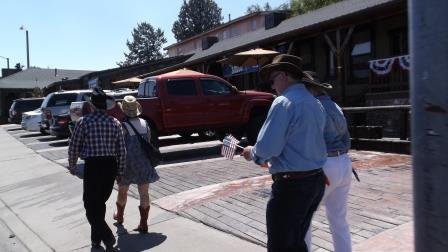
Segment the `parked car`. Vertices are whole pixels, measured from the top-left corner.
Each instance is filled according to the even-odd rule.
[[[50,128],[50,134],[58,138],[65,138],[69,136],[70,136],[69,126],[69,122],[71,121],[69,112],[64,114],[58,115],[54,115],[51,121]]]
[[[25,112],[32,111],[38,108],[40,108],[44,98],[21,98],[19,99],[15,99],[12,104],[9,110],[9,115],[8,122],[18,124],[20,124],[22,119],[22,113]]]
[[[157,136],[162,135],[180,134],[187,137],[194,133],[216,132],[217,138],[221,139],[228,133],[232,133],[235,137],[247,136],[249,143],[254,143],[265,118],[275,96],[269,93],[254,91],[240,91],[226,81],[216,76],[187,70],[181,70],[146,78],[139,84],[138,95],[138,100],[142,107],[142,117],[150,124],[152,132],[153,142],[157,144]],[[121,121],[124,117],[122,111],[117,107],[107,112]],[[82,113],[82,108],[77,110]]]
[[[42,104],[42,113],[40,129],[41,132],[50,134],[50,125],[54,116],[57,115],[65,114],[69,113],[70,103],[77,101],[85,101],[84,95],[91,93],[91,90],[72,90],[70,91],[60,91],[51,93],[45,97],[45,99]]]
[[[41,116],[42,112],[40,108],[39,108],[32,111],[25,112],[22,114],[22,118],[21,125],[22,129],[29,131],[39,131],[40,129]]]

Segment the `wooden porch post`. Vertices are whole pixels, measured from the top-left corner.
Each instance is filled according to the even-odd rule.
[[[341,43],[340,33],[341,29],[336,29],[336,47],[326,32],[323,34],[326,41],[331,50],[336,56],[337,72],[337,84],[341,89],[341,94],[342,104],[344,107],[346,100],[346,82],[345,73],[343,70],[344,61],[343,63],[343,53],[353,32],[355,25],[350,26],[342,44]]]

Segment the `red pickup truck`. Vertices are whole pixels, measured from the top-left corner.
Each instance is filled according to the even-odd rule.
[[[254,91],[240,91],[226,81],[216,76],[188,70],[180,70],[146,78],[139,84],[138,93],[138,99],[143,111],[141,116],[150,124],[155,143],[158,136],[176,134],[187,137],[194,133],[204,134],[211,133],[221,139],[229,132],[238,138],[246,134],[249,143],[253,144],[256,140],[259,130],[265,119],[268,111],[275,96],[269,93]],[[117,105],[109,113],[121,121],[125,117]]]

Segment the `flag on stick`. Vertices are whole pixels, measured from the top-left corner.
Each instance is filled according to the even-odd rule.
[[[227,158],[228,159],[233,160],[237,147],[242,149],[244,148],[238,145],[239,141],[236,138],[229,134],[223,139],[223,143],[221,151],[221,155]]]

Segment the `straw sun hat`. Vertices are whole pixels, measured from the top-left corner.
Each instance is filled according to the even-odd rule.
[[[140,115],[142,111],[142,108],[140,104],[136,99],[134,96],[125,96],[119,106],[125,115],[129,117],[136,117]]]

